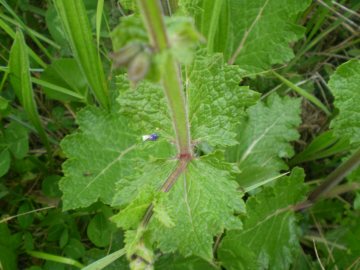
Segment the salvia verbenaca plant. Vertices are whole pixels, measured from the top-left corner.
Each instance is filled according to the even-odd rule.
[[[113,68],[126,67],[127,73],[116,77],[117,97],[108,103],[102,98],[102,107],[88,106],[77,114],[78,130],[64,139],[61,144],[67,159],[63,165],[64,176],[60,184],[63,195],[63,209],[67,210],[90,206],[98,200],[113,207],[118,212],[110,219],[125,233],[125,248],[111,258],[109,262],[125,253],[131,269],[280,269],[288,269],[294,255],[299,252],[298,229],[295,214],[296,206],[305,201],[309,205],[318,195],[306,200],[307,190],[304,184],[304,171],[300,168],[289,169],[286,160],[295,154],[291,143],[299,138],[298,128],[300,124],[301,98],[278,95],[274,93],[261,100],[258,92],[240,84],[244,78],[266,73],[275,65],[285,63],[294,56],[289,44],[302,37],[304,29],[296,24],[297,16],[309,6],[310,0],[200,1],[178,1],[173,16],[164,16],[159,0],[139,0],[132,4],[136,14],[122,18],[120,24],[113,32]],[[348,140],[356,149],[360,143],[359,101],[360,97],[360,61],[352,60],[338,68],[329,83],[339,113],[331,122],[332,131]],[[244,193],[248,196],[245,204]]]

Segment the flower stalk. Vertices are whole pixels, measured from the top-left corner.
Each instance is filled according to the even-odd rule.
[[[176,136],[176,141],[178,149],[179,159],[187,159],[191,158],[192,154],[189,123],[184,93],[182,84],[180,67],[170,52],[170,44],[164,21],[162,10],[159,0],[138,0],[141,14],[149,36],[150,42],[156,53],[160,54],[163,58],[161,80],[171,114],[174,129]]]

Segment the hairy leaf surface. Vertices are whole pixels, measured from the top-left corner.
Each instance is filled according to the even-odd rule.
[[[236,124],[238,123],[240,116],[245,114],[244,109],[255,103],[259,96],[259,94],[251,90],[247,87],[240,87],[239,84],[243,72],[238,67],[225,64],[222,55],[216,54],[210,57],[202,53],[199,53],[190,67],[185,70],[186,75],[185,86],[189,104],[189,118],[191,125],[191,132],[193,140],[202,142],[204,141],[214,146],[224,146],[236,144],[235,135],[236,137]]]
[[[238,140],[239,144],[229,149],[227,153],[227,158],[232,162],[237,162],[240,169],[240,173],[237,178],[239,184],[246,189],[252,186],[270,179],[279,174],[280,170],[284,170],[288,167],[282,159],[292,157],[294,152],[290,142],[299,138],[297,128],[301,121],[300,116],[300,99],[296,99],[287,97],[281,98],[276,95],[272,95],[264,102],[260,102],[248,109],[248,117],[242,122],[238,131]]]
[[[60,187],[63,193],[64,209],[71,209],[88,206],[99,199],[106,203],[111,204],[115,192],[115,184],[121,179],[134,172],[134,168],[138,166],[151,155],[156,155],[164,148],[160,147],[160,151],[146,150],[148,144],[142,142],[141,135],[133,131],[126,120],[118,113],[109,113],[94,107],[88,107],[79,113],[77,119],[80,129],[78,132],[66,137],[62,142],[61,145],[68,159],[63,166],[65,177],[61,180]]]
[[[238,67],[225,64],[221,54],[216,54],[210,57],[199,51],[193,63],[184,69],[184,85],[188,102],[189,119],[191,128],[191,135],[194,142],[205,142],[213,146],[226,146],[236,144],[236,125],[241,115],[245,115],[245,109],[254,104],[259,97],[259,93],[249,90],[249,87],[241,87],[238,85],[241,80],[242,71]],[[160,133],[168,139],[174,140],[174,136],[170,117],[165,98],[160,85],[146,81],[139,84],[135,90],[131,90],[127,82],[125,77],[118,77],[118,83],[121,93],[118,100],[121,106],[123,113],[130,117],[137,127],[147,132],[152,132],[156,131]]]
[[[351,143],[356,144],[360,144],[360,108],[359,104],[360,96],[360,60],[352,60],[339,67],[329,81],[329,87],[335,98],[335,107],[339,109],[339,113],[331,123],[331,126],[338,135],[350,139]]]
[[[167,226],[163,223],[155,219],[151,222],[150,227],[155,241],[164,252],[173,252],[177,250],[184,256],[197,255],[209,261],[212,259],[212,251],[213,237],[227,229],[240,229],[242,225],[240,219],[233,214],[244,212],[244,205],[241,198],[241,194],[237,189],[237,183],[233,181],[230,173],[233,165],[222,163],[222,166],[226,166],[228,170],[224,170],[214,166],[214,162],[221,163],[221,155],[217,154],[209,156],[205,156],[199,159],[191,161],[185,172],[181,174],[175,185],[168,195],[158,202],[158,205],[162,205],[167,210],[170,217],[174,224],[173,226]],[[159,206],[155,205],[155,209]]]
[[[252,197],[247,202],[247,213],[242,230],[233,230],[228,232],[223,240],[218,252],[219,257],[228,270],[241,269],[288,269],[293,254],[299,246],[296,233],[295,218],[294,214],[291,209],[292,205],[302,200],[305,195],[306,189],[303,183],[304,174],[301,169],[295,168],[289,177],[283,177],[272,187],[266,187],[263,191]],[[251,268],[247,268],[249,261],[256,261],[257,265],[253,263]]]

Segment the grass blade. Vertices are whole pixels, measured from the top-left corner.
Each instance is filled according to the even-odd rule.
[[[290,81],[285,78],[276,72],[274,71],[271,72],[286,85],[293,90],[311,102],[326,113],[326,115],[330,116],[332,114],[331,113],[323,103],[318,99],[317,98],[298,86],[294,84]]]
[[[0,28],[4,30],[11,38],[15,39],[15,35],[16,35],[15,31],[4,21],[0,18]],[[42,67],[44,68],[47,66],[45,62],[30,48],[28,47],[30,57],[38,64]]]
[[[31,82],[41,86],[49,88],[53,90],[62,94],[64,94],[74,98],[78,99],[78,101],[86,103],[86,97],[83,96],[73,91],[68,89],[54,84],[43,80],[32,77],[31,80]]]
[[[73,259],[55,255],[47,253],[36,251],[28,251],[27,253],[33,257],[49,261],[52,261],[65,264],[71,265],[79,268],[83,268],[84,266],[80,263],[77,261]]]
[[[43,127],[37,110],[37,106],[34,98],[29,69],[29,63],[28,52],[22,32],[18,31],[15,36],[14,42],[10,52],[9,66],[10,74],[10,81],[18,98],[20,102],[27,114],[29,119],[34,126],[38,132],[39,136],[46,148],[49,153],[50,151],[50,147],[47,135]]]
[[[82,269],[83,270],[99,270],[104,268],[125,254],[125,249],[121,249],[108,255],[107,256],[100,259]]]
[[[104,0],[98,0],[96,14],[96,34],[97,48],[99,51],[100,37],[101,26],[103,10],[104,4]]]
[[[83,1],[63,0],[54,0],[56,8],[64,28],[74,56],[87,80],[88,83],[99,103],[106,108],[109,106],[109,96],[107,84],[101,60],[93,41],[90,25]]]

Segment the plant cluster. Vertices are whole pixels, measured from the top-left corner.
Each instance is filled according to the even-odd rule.
[[[129,269],[134,270],[189,269],[360,269],[360,118],[359,1],[303,0],[166,0],[126,0],[122,1],[58,0],[37,2],[29,0],[0,0],[0,70],[3,75],[0,81],[0,269],[46,270],[51,269]]]

